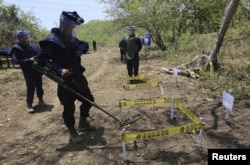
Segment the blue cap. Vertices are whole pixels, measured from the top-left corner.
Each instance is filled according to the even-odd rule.
[[[17,30],[16,34],[18,38],[19,37],[24,37],[29,35],[29,32],[24,30]]]
[[[128,26],[127,29],[129,31],[135,31],[135,28],[132,26]]]

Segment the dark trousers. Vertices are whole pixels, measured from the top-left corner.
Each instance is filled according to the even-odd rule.
[[[125,58],[125,50],[124,49],[120,49],[120,59],[122,63],[124,60],[124,63],[126,59]]]
[[[139,71],[139,57],[137,54],[133,59],[129,60],[128,58],[127,61],[127,68],[128,74],[130,77],[133,76],[137,76]]]
[[[88,117],[89,115],[89,111],[92,106],[92,104],[73,93],[63,87],[58,85],[58,91],[57,91],[59,99],[64,108],[62,115],[64,122],[67,127],[74,126],[75,124],[75,119],[74,115],[75,111],[75,101],[78,100],[81,102],[80,109],[80,116],[83,117]],[[72,89],[76,91],[89,100],[93,102],[94,102],[94,98],[88,86],[88,83],[86,79],[83,75],[79,76],[78,75],[77,79],[72,81],[72,80],[67,81],[67,85]]]
[[[28,74],[29,73],[24,73],[24,77],[26,82],[27,94],[26,99],[27,103],[28,103],[32,104],[33,102],[35,91],[36,89],[36,93],[38,98],[42,98],[44,93],[42,86],[42,76],[33,77]]]

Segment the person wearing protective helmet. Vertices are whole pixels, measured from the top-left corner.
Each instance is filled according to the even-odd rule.
[[[96,44],[97,44],[95,40],[92,41],[93,49],[94,53],[97,49]]]
[[[126,63],[126,59],[124,50],[125,48],[126,37],[123,37],[120,41],[118,47],[119,45],[120,53],[120,59],[123,64],[123,62]]]
[[[13,55],[13,59],[14,63],[19,64],[20,64],[20,69],[21,67],[26,82],[27,92],[26,100],[27,104],[26,109],[29,113],[33,113],[34,109],[32,105],[34,97],[35,91],[36,89],[36,93],[39,100],[38,105],[46,105],[43,99],[43,96],[44,92],[42,86],[42,74],[41,74],[33,69],[32,66],[33,62],[36,61],[36,53],[37,55],[39,49],[37,45],[32,43],[30,43],[29,36],[29,32],[24,30],[19,30],[15,33],[18,39],[18,43],[14,44],[11,50],[11,54]]]
[[[51,33],[39,42],[41,49],[37,57],[37,61],[40,66],[44,66],[48,64],[51,66],[52,71],[64,79],[66,84],[73,89],[89,100],[94,102],[94,98],[88,85],[88,82],[86,78],[83,74],[85,68],[81,64],[81,55],[87,53],[89,49],[89,45],[84,41],[79,40],[76,36],[78,30],[80,25],[85,21],[80,17],[77,12],[71,12],[63,11],[60,17],[60,24],[59,28],[52,28]],[[85,131],[91,131],[95,129],[94,125],[90,121],[89,114],[92,104],[85,100],[76,96],[75,94],[69,91],[62,86],[58,85],[57,95],[60,101],[64,108],[62,114],[63,119],[64,123],[67,127],[70,135],[69,142],[80,143],[81,139],[78,133]],[[75,111],[75,103],[76,99],[81,102],[80,109],[80,117],[77,131],[75,127],[75,119],[74,115]]]
[[[129,26],[128,28],[127,26],[128,37],[125,43],[125,51],[127,66],[128,75],[129,77],[136,76],[138,75],[139,69],[139,53],[142,48],[142,46],[141,39],[135,35],[135,29],[133,26]],[[131,80],[131,83],[135,83],[136,80]]]

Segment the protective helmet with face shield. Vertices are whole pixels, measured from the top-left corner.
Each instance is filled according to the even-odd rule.
[[[75,37],[79,29],[80,25],[80,24],[84,23],[84,19],[80,17],[76,11],[72,12],[69,12],[63,11],[60,17],[60,32],[62,35],[62,36],[67,38],[68,39]]]

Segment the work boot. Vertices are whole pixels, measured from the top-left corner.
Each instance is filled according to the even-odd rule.
[[[70,126],[72,127],[68,127],[69,135],[70,133],[69,143],[77,143],[77,144],[81,143],[81,138],[77,132],[74,126]]]
[[[31,103],[27,103],[26,108],[26,109],[28,113],[33,113],[34,112],[34,108],[33,108]]]
[[[78,131],[81,132],[88,131],[92,131],[96,129],[94,125],[91,123],[89,118],[87,117],[80,117],[78,128]]]
[[[43,98],[39,98],[38,105],[41,106],[45,106],[48,105],[44,102]]]

